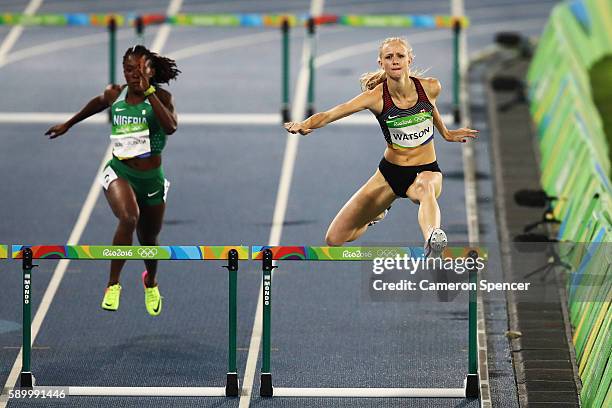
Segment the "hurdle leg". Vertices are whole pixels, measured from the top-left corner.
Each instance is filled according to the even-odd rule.
[[[263,294],[263,314],[262,365],[260,383],[260,396],[265,397],[273,397],[273,392],[272,379],[270,369],[271,335],[271,299],[272,277],[272,271],[274,267],[272,264],[272,253],[269,249],[265,249],[263,256]]]
[[[23,256],[23,307],[22,342],[22,367],[20,375],[20,388],[25,389],[31,389],[36,383],[31,371],[31,297],[32,293],[31,284],[31,273],[34,266],[32,263],[32,251],[29,247],[22,250]]]
[[[282,109],[281,111],[283,123],[291,121],[291,118],[289,102],[289,81],[290,77],[289,38],[289,30],[290,28],[288,19],[284,18],[281,25],[282,39]]]
[[[468,373],[465,382],[465,396],[468,398],[477,398],[479,395],[479,385],[477,357],[477,289],[475,290],[470,290],[469,295],[468,324],[469,328],[468,339]],[[477,271],[474,267],[469,270],[469,279],[470,285],[477,285]],[[478,255],[475,251],[471,251],[468,256],[475,259]]]
[[[310,49],[310,53],[308,63],[309,71],[308,94],[307,98],[308,100],[308,104],[306,113],[306,117],[312,116],[315,112],[314,104],[315,80],[315,66],[314,62],[315,58],[315,48],[316,44],[315,33],[315,22],[313,17],[309,17],[307,24],[307,29]]]
[[[228,254],[228,266],[227,264],[229,283],[229,300],[228,308],[229,312],[228,349],[228,369],[225,394],[229,397],[235,397],[239,395],[239,382],[237,372],[237,364],[236,360],[237,348],[237,282],[238,260],[238,251],[232,248]]]

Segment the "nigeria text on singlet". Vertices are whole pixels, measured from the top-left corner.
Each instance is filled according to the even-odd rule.
[[[394,103],[391,97],[388,87],[387,82],[383,82],[383,111],[376,117],[381,127],[384,136],[387,143],[396,149],[414,148],[425,144],[433,140],[434,133],[433,114],[433,106],[429,100],[419,80],[414,77],[410,77],[416,87],[418,98],[414,106],[407,109],[398,108]]]
[[[127,103],[126,99],[128,87],[124,87],[117,99],[111,107],[112,132],[110,137],[113,145],[113,155],[121,160],[132,158],[141,158],[150,156],[160,154],[166,143],[167,136],[162,129],[154,113],[150,102],[146,99],[142,102],[135,105]]]

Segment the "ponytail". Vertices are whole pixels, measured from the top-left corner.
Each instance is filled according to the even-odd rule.
[[[361,88],[362,92],[374,89],[378,85],[386,80],[386,73],[383,69],[373,72],[368,72],[361,75],[360,80]]]

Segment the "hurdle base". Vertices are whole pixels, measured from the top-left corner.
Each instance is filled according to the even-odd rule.
[[[260,385],[260,396],[263,397],[272,397],[273,395],[273,390],[271,374],[269,373],[264,373],[266,374],[261,374]]]
[[[67,395],[74,396],[110,396],[133,397],[226,397],[226,387],[158,387],[146,386],[140,387],[136,386],[132,387],[118,387],[74,386],[52,386],[51,388],[68,390]]]
[[[31,372],[21,372],[20,375],[20,388],[23,389],[32,389],[35,384],[35,379]]]
[[[274,397],[330,398],[465,398],[465,388],[294,388],[276,387],[274,391]]]
[[[479,397],[479,381],[478,374],[468,374],[465,380],[465,394],[467,398],[475,398]]]
[[[239,394],[239,382],[238,378],[237,373],[227,373],[226,386],[226,390],[225,395],[228,397],[237,397]]]

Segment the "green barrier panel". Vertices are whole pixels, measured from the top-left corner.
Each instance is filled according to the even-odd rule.
[[[229,280],[228,313],[228,368],[225,387],[163,387],[163,391],[155,387],[54,387],[69,389],[71,394],[93,396],[106,395],[161,396],[165,395],[186,396],[239,396],[236,355],[237,339],[237,281],[238,261],[249,259],[249,247],[245,246],[130,246],[42,245],[35,246],[13,245],[12,250],[13,259],[22,259],[23,269],[23,286],[22,365],[20,377],[20,388],[31,390],[35,383],[31,367],[32,338],[31,333],[31,312],[33,275],[32,270],[36,265],[31,262],[36,259],[112,260],[110,259],[141,260],[226,260]]]
[[[595,328],[594,326],[589,339],[593,346],[591,351],[594,357],[588,360],[588,355],[582,358],[585,363],[581,368],[580,374],[586,385],[582,391],[582,399],[589,402],[594,401],[598,386],[602,381],[607,362],[605,358],[597,358],[597,356],[610,356],[612,349],[612,312],[610,312],[610,299],[602,305]],[[608,286],[608,296],[612,296],[612,292]]]
[[[7,259],[8,257],[8,246],[6,245],[0,245],[0,259]]]
[[[555,202],[554,217],[562,221],[558,236],[561,241],[587,242],[584,247],[578,246],[571,253],[569,262],[577,272],[570,274],[568,284],[570,319],[574,327],[573,337],[583,387],[580,399],[584,407],[612,406],[610,355],[612,342],[610,324],[612,312],[610,305],[612,290],[609,249],[607,244],[588,246],[589,242],[612,242],[612,194],[610,180],[611,168],[609,148],[599,112],[592,99],[590,69],[601,58],[612,53],[612,3],[608,0],[584,0],[556,5],[543,33],[527,74],[531,114],[538,131],[540,147],[541,185],[547,193],[562,198]]]
[[[610,357],[607,361],[607,364],[596,394],[593,400],[592,406],[597,407],[608,407],[612,405],[612,360]]]

